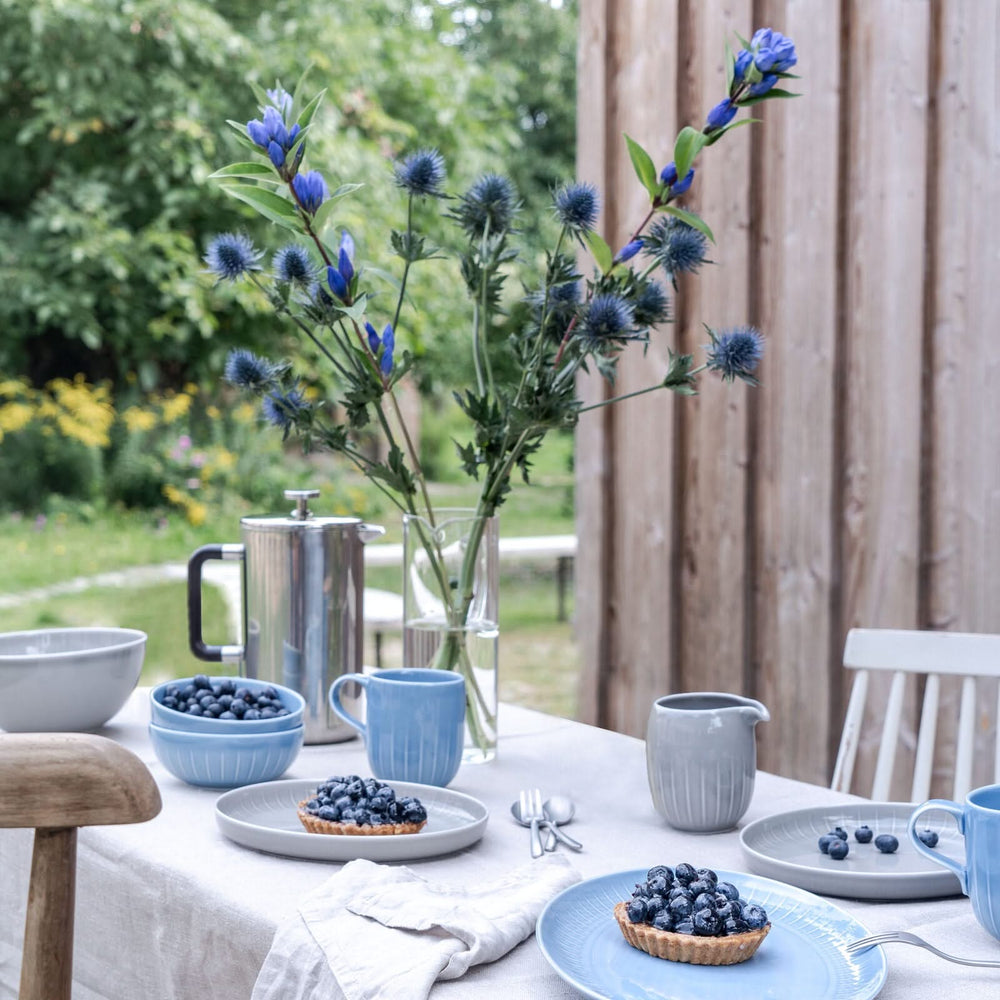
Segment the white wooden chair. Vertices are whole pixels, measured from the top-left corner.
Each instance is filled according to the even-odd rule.
[[[977,702],[976,679],[1000,677],[1000,635],[929,631],[878,629],[853,629],[848,633],[844,653],[844,667],[857,671],[849,701],[831,786],[835,791],[850,791],[871,671],[891,672],[892,676],[870,798],[880,802],[888,799],[899,736],[907,674],[925,675],[926,679],[917,740],[910,801],[921,802],[929,798],[934,757],[941,675],[962,677],[962,683],[956,742],[952,799],[961,802],[971,787]],[[994,745],[994,781],[1000,782],[1000,738]],[[1000,719],[1000,695],[997,710]]]

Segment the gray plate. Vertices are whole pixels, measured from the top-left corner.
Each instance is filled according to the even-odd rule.
[[[754,872],[818,893],[846,898],[880,900],[901,900],[961,895],[960,886],[956,875],[919,854],[910,842],[905,828],[916,804],[887,802],[861,802],[829,807],[815,807],[773,815],[748,824],[740,833],[741,846],[748,865]],[[934,829],[940,837],[937,850],[964,864],[964,842],[948,812],[937,810],[924,813],[920,827]],[[817,838],[840,825],[849,835],[850,852],[839,862],[818,851]],[[876,836],[882,833],[895,834],[900,846],[894,854],[881,854],[873,843],[859,844],[854,837],[854,829],[867,824]]]
[[[417,834],[362,836],[312,834],[305,831],[297,817],[297,803],[306,798],[325,778],[271,781],[237,788],[220,796],[216,805],[216,819],[222,834],[241,845],[269,853],[312,860],[345,861],[362,858],[374,861],[396,861],[421,859],[453,852],[475,843],[482,837],[488,818],[487,806],[471,796],[443,788],[405,782],[390,782],[398,797],[409,795],[420,799],[428,813],[428,824]]]

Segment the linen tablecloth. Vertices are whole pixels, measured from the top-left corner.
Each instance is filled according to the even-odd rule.
[[[74,998],[84,1000],[247,1000],[278,924],[295,912],[297,901],[339,867],[333,864],[280,858],[242,848],[221,836],[213,815],[218,792],[187,786],[161,768],[147,740],[148,692],[139,690],[103,733],[131,748],[146,762],[160,786],[164,804],[161,814],[147,825],[82,829],[79,836]],[[647,785],[643,741],[508,705],[501,705],[499,757],[489,765],[464,765],[450,788],[476,796],[490,808],[490,819],[482,841],[458,854],[406,864],[428,877],[445,882],[496,877],[528,859],[528,831],[512,822],[508,808],[522,786],[539,786],[545,794],[564,793],[576,799],[578,812],[570,832],[585,844],[586,852],[569,856],[584,878],[684,859],[701,866],[747,871],[736,832],[698,837],[672,830],[653,810]],[[1000,958],[1000,945],[977,924],[965,897],[896,903],[832,900],[872,930],[909,929],[961,954]],[[498,962],[473,968],[459,980],[438,983],[431,993],[436,1000],[506,997],[545,1000],[580,996],[549,967],[532,937]],[[997,996],[996,971],[961,968],[904,945],[888,946],[889,977],[880,996],[886,1000],[937,1000],[960,986],[963,1000]],[[16,997],[31,846],[31,831],[0,831],[0,1000]],[[824,788],[760,772],[751,806],[741,825],[771,813],[851,800]],[[305,747],[286,778],[323,778],[334,773],[369,773],[361,742]],[[799,998],[795,984],[788,983],[788,998]]]

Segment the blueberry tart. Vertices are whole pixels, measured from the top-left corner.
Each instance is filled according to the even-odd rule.
[[[297,815],[307,832],[328,835],[377,836],[410,834],[419,832],[427,823],[427,811],[419,800],[413,797],[397,798],[394,790],[388,785],[375,779],[351,775],[331,777],[319,785],[312,795],[298,804]]]
[[[631,899],[615,904],[614,915],[624,937],[631,946],[661,959],[699,965],[731,965],[741,963],[751,958],[768,933],[771,925],[763,908],[741,898],[735,886],[719,879],[712,869],[696,869],[683,862],[675,868],[659,865],[649,870],[645,881],[637,884]]]

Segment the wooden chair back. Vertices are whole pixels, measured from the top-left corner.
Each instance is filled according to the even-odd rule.
[[[135,755],[110,739],[90,734],[0,733],[0,828],[35,828],[20,984],[19,1000],[68,1000],[71,996],[77,829],[84,826],[145,822],[157,815],[161,807],[160,793],[148,769]]]
[[[956,736],[952,798],[960,803],[971,788],[978,680],[1000,677],[1000,635],[911,630],[853,629],[848,633],[844,654],[844,668],[857,670],[849,701],[831,786],[835,790],[849,792],[865,710],[871,671],[892,673],[871,793],[872,800],[887,801],[899,742],[907,675],[921,675],[925,678],[910,801],[921,802],[929,798],[935,752],[941,676],[962,677],[960,704]],[[1000,783],[1000,739],[995,740],[993,780]]]

